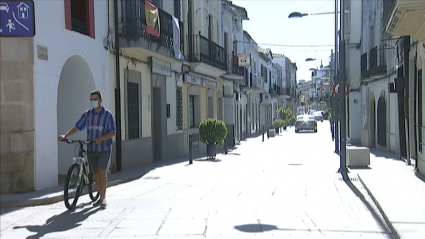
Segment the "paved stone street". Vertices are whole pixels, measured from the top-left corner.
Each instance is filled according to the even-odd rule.
[[[339,166],[339,157],[333,153],[333,143],[330,136],[329,122],[319,123],[318,133],[305,133],[295,134],[293,127],[273,138],[261,142],[261,137],[248,139],[227,155],[218,155],[216,161],[198,160],[191,165],[186,162],[154,169],[139,180],[109,188],[107,192],[108,208],[103,210],[84,204],[90,201],[87,195],[79,199],[82,206],[73,212],[68,212],[62,202],[56,204],[15,210],[2,209],[1,222],[1,238],[127,238],[131,237],[144,238],[173,238],[177,237],[198,238],[307,238],[392,238],[376,208],[370,204],[370,198],[359,197],[350,185],[367,196],[354,174],[352,182],[344,182],[336,172]]]

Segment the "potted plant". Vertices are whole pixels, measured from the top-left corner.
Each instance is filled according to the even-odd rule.
[[[279,132],[280,127],[281,127],[283,126],[281,121],[283,120],[280,119],[275,119],[273,123],[273,127],[275,128],[276,133],[280,133]]]
[[[216,148],[218,143],[219,144],[223,144],[227,135],[227,128],[224,122],[220,120],[211,118],[209,118],[202,121],[199,126],[199,138],[201,142],[207,145],[207,157],[211,158],[215,158],[217,150]]]

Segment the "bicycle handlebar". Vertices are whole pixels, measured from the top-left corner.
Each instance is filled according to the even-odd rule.
[[[69,144],[77,143],[80,144],[85,144],[87,145],[92,143],[94,141],[88,140],[75,140],[69,139],[65,139],[61,141],[68,143]]]

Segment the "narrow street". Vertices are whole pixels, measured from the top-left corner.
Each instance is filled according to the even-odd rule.
[[[361,184],[353,177],[353,182],[344,182],[336,172],[339,166],[339,157],[333,153],[334,144],[331,140],[328,121],[319,124],[318,133],[294,133],[294,127],[262,142],[261,136],[244,141],[234,150],[226,155],[217,155],[217,161],[195,160],[192,166],[185,162],[155,169],[138,180],[107,189],[108,207],[104,210],[92,207],[87,195],[78,200],[81,205],[75,212],[68,212],[62,202],[51,205],[14,210],[2,209],[1,222],[1,238],[126,238],[130,237],[145,238],[287,238],[392,238],[374,207],[366,205],[348,185],[352,184],[362,192]]]

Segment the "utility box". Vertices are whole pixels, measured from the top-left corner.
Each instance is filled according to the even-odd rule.
[[[357,167],[361,166],[365,167],[370,165],[370,152],[369,148],[365,147],[351,146],[347,146],[346,149],[346,153],[347,165],[349,166],[353,166]]]

